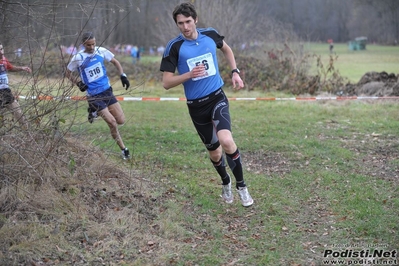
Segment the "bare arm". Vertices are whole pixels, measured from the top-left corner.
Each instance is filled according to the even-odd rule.
[[[206,74],[205,67],[204,65],[200,65],[195,67],[190,71],[180,75],[175,75],[174,73],[168,72],[163,72],[162,84],[165,89],[168,90],[179,85],[192,78],[200,77],[205,75]]]
[[[163,87],[167,90],[168,90],[181,84],[189,79],[191,75],[190,76],[190,72],[180,75],[175,75],[174,73],[168,72],[164,71],[166,72],[163,72],[162,83]]]
[[[112,58],[110,62],[116,67],[119,72],[119,75],[122,75],[124,73],[123,68],[119,61],[117,59],[113,58]]]
[[[66,69],[65,75],[72,83],[76,85],[77,81],[77,76],[73,76],[71,71],[68,69]]]
[[[31,69],[30,68],[26,66],[20,67],[13,66],[12,69],[8,70],[11,72],[16,72],[25,71],[29,73],[31,73]]]
[[[226,42],[223,41],[223,47],[220,49],[223,53],[229,65],[231,70],[235,69],[237,68],[235,59],[234,54],[230,46],[228,46]],[[238,73],[234,73],[232,74],[232,78],[233,88],[237,87],[236,86],[237,83],[238,85],[238,89],[240,89],[244,87],[244,84],[239,74]]]

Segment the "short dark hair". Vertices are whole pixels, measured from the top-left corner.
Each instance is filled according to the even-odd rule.
[[[194,5],[188,2],[184,3],[182,3],[175,7],[174,11],[173,12],[173,18],[176,24],[177,22],[177,15],[181,14],[185,16],[185,17],[189,17],[191,16],[195,21],[197,18],[197,13],[195,8]]]
[[[87,32],[83,34],[81,39],[82,43],[85,43],[87,41],[95,38],[93,33],[91,32]]]

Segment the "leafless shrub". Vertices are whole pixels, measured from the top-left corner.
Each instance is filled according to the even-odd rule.
[[[144,174],[127,163],[122,167],[114,162],[114,154],[108,154],[94,145],[86,138],[82,120],[80,112],[86,109],[87,102],[71,97],[80,91],[64,78],[65,68],[71,56],[65,52],[65,45],[79,43],[81,33],[85,31],[95,31],[99,45],[115,44],[115,28],[133,9],[126,8],[139,1],[86,1],[48,2],[44,1],[11,3],[0,2],[1,29],[0,40],[6,48],[6,55],[15,66],[28,65],[34,70],[31,75],[19,73],[9,73],[13,92],[19,101],[28,125],[19,125],[8,109],[0,109],[0,265],[27,265],[45,262],[48,258],[71,262],[75,265],[102,262],[98,255],[104,249],[106,257],[117,262],[125,257],[136,258],[138,248],[153,248],[148,242],[153,233],[147,231],[157,214],[158,202],[164,195],[156,199],[152,198],[147,187],[146,178],[150,173]],[[137,79],[147,81],[155,78],[142,73]],[[11,53],[18,47],[23,47],[21,57]],[[131,250],[124,254],[118,252],[122,250]]]

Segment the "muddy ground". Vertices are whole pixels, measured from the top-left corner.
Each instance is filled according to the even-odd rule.
[[[367,96],[386,97],[399,96],[399,76],[393,73],[389,73],[382,71],[384,72],[369,72],[364,74],[358,83],[352,84],[348,84],[342,88],[340,88],[334,91],[335,94],[341,96]]]

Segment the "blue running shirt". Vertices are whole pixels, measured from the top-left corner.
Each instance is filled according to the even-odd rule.
[[[186,98],[189,100],[193,100],[202,98],[217,90],[224,85],[223,81],[219,73],[219,69],[216,50],[222,48],[224,36],[219,35],[215,29],[211,28],[198,28],[198,38],[195,40],[187,40],[181,34],[177,37],[173,39],[167,44],[161,63],[160,70],[174,73],[177,68],[179,74],[183,74],[192,70],[193,67],[200,64],[204,64],[207,74],[206,76],[187,80],[183,84]]]
[[[91,54],[82,51],[77,54],[73,56],[70,62],[67,67],[71,72],[78,71],[82,81],[88,86],[87,95],[90,96],[96,95],[106,90],[111,87],[104,63],[104,60],[110,62],[115,55],[107,49],[100,47],[95,47],[95,53]]]

